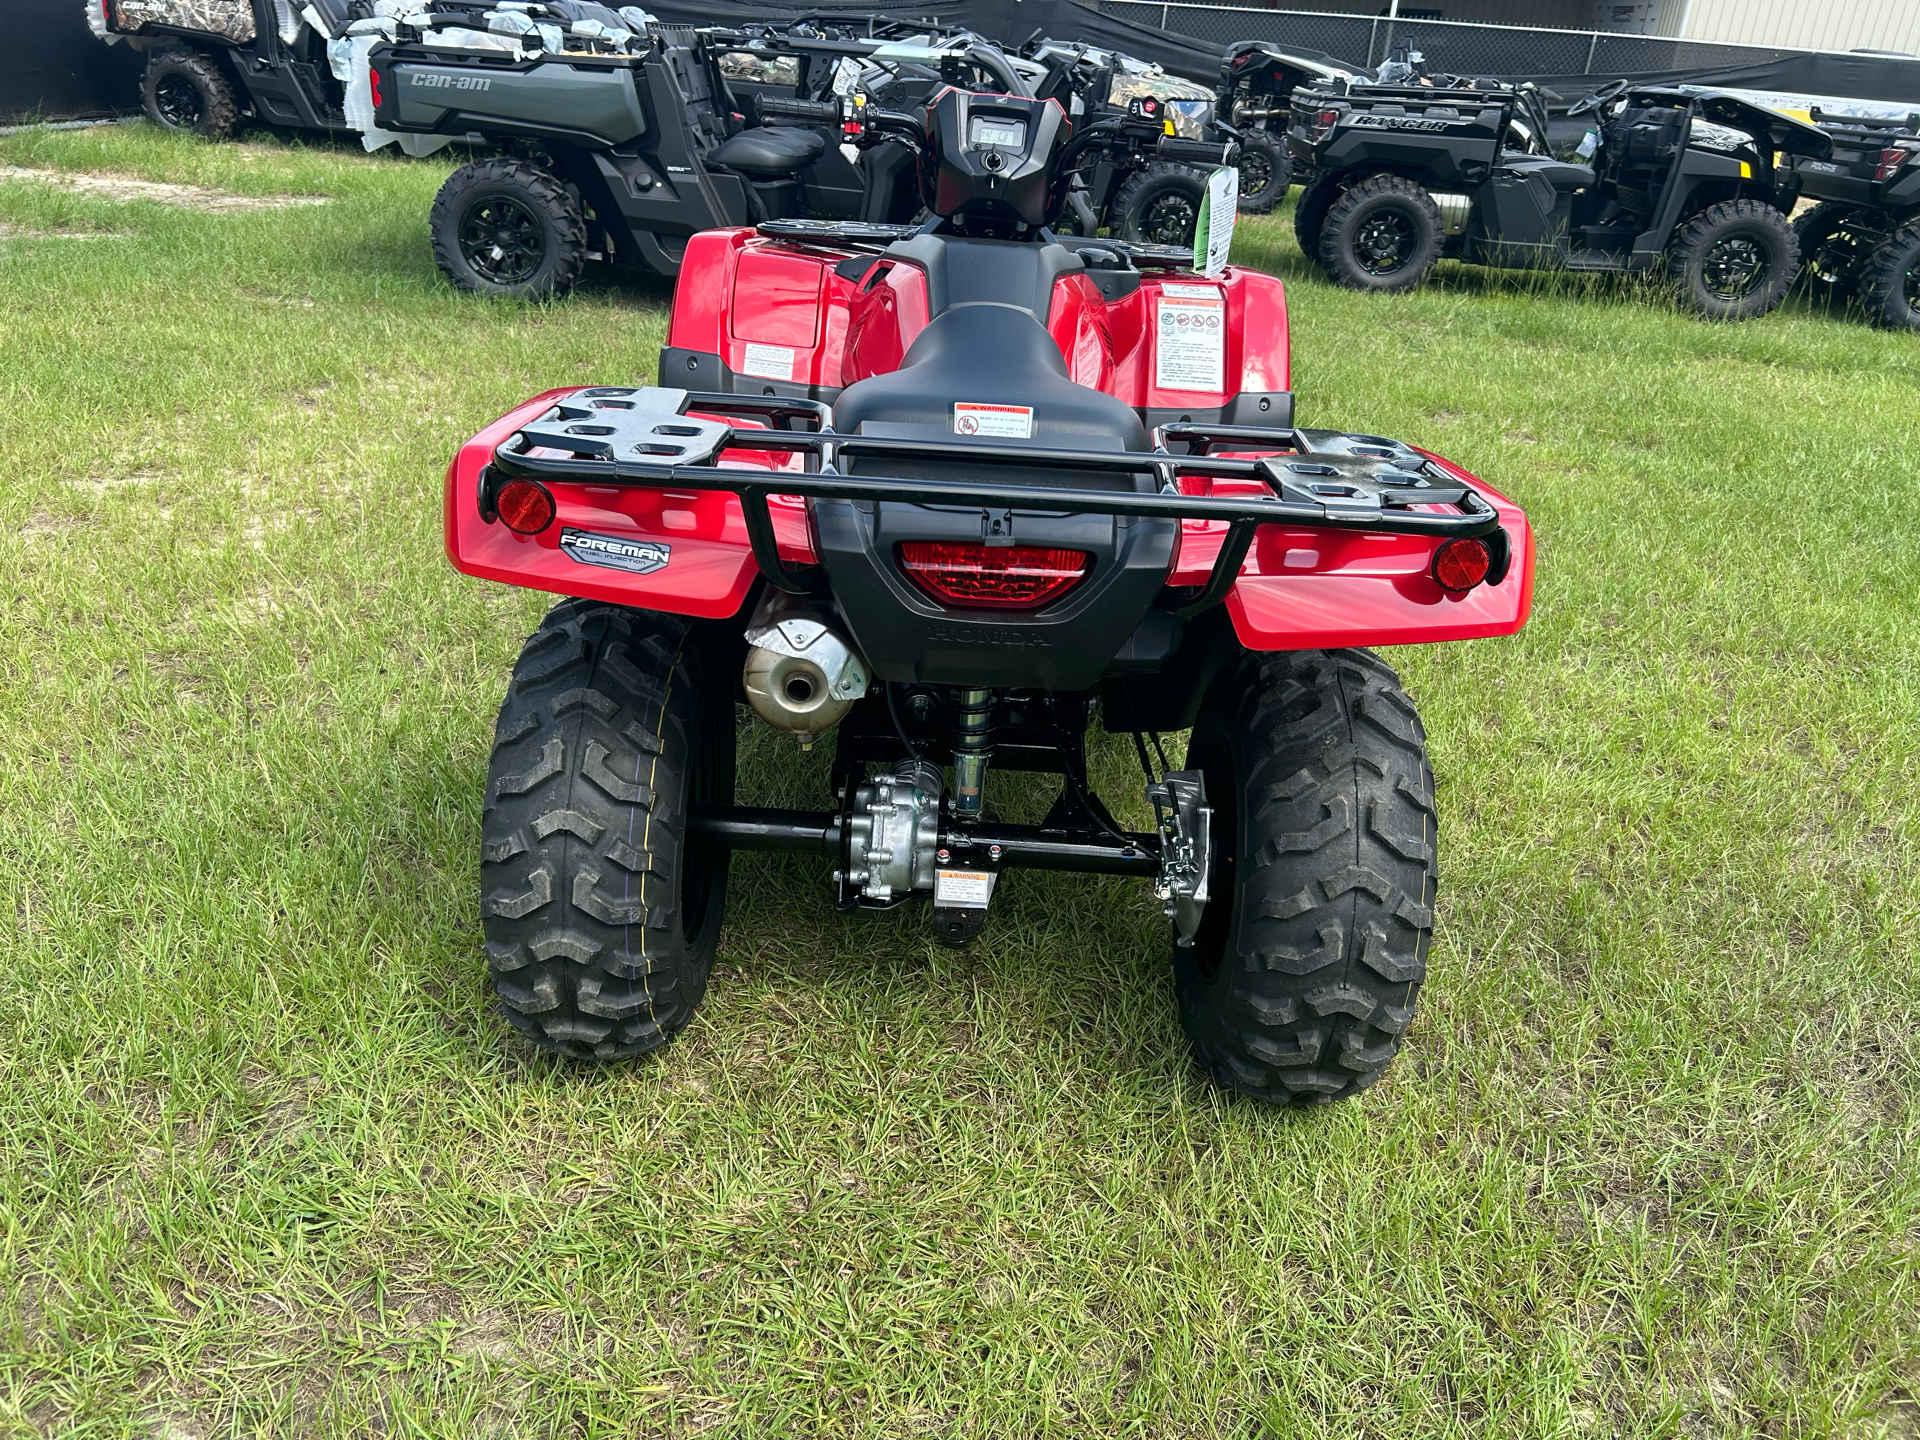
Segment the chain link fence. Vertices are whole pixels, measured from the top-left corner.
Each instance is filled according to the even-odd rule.
[[[1179,32],[1225,45],[1242,40],[1264,40],[1318,50],[1372,68],[1382,63],[1400,43],[1424,54],[1431,69],[1453,73],[1499,75],[1616,75],[1769,63],[1801,52],[1785,49],[1604,32],[1577,31],[1282,10],[1167,3],[1150,0],[1101,0],[1100,11],[1137,24]]]

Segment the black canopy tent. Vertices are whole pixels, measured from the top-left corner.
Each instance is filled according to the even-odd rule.
[[[138,85],[144,58],[123,45],[108,46],[89,32],[80,0],[12,0],[7,8],[15,16],[17,42],[0,48],[0,123],[99,117],[132,112],[138,106]]]

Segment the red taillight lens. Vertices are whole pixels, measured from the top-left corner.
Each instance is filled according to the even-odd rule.
[[[1080,580],[1090,568],[1090,557],[1084,552],[1068,549],[925,541],[900,543],[897,551],[901,567],[914,582],[937,600],[960,607],[999,608],[1037,608],[1056,598]]]
[[[1902,147],[1889,147],[1881,150],[1875,176],[1876,181],[1883,181],[1887,179],[1904,164],[1914,159],[1918,151]]]
[[[510,530],[523,535],[536,535],[553,523],[556,511],[554,499],[544,486],[530,479],[514,478],[502,485],[494,497],[494,507],[500,518]]]
[[[381,104],[380,76],[377,70],[370,65],[369,73],[371,100],[373,107],[377,110]]]
[[[1432,571],[1434,579],[1443,589],[1456,593],[1470,590],[1485,580],[1491,567],[1491,553],[1485,542],[1477,538],[1448,540],[1436,552]]]
[[[1340,112],[1332,109],[1323,109],[1315,115],[1311,128],[1311,137],[1314,142],[1321,140],[1335,128],[1339,122]]]

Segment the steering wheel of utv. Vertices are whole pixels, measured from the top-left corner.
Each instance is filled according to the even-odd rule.
[[[1607,85],[1574,103],[1567,112],[1570,117],[1590,113],[1602,108],[1629,88],[1629,82],[1625,80],[1618,80]]]

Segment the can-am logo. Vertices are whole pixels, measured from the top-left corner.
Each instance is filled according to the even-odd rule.
[[[576,562],[617,569],[637,574],[650,574],[663,568],[669,563],[671,548],[667,543],[586,532],[568,527],[563,529],[560,544],[561,550]]]
[[[1443,131],[1460,122],[1447,120],[1408,116],[1362,113],[1350,116],[1349,124],[1356,128],[1394,129],[1427,132]]]
[[[485,77],[444,73],[410,72],[409,83],[411,88],[448,88],[467,91],[485,91],[491,87],[491,77]]]

